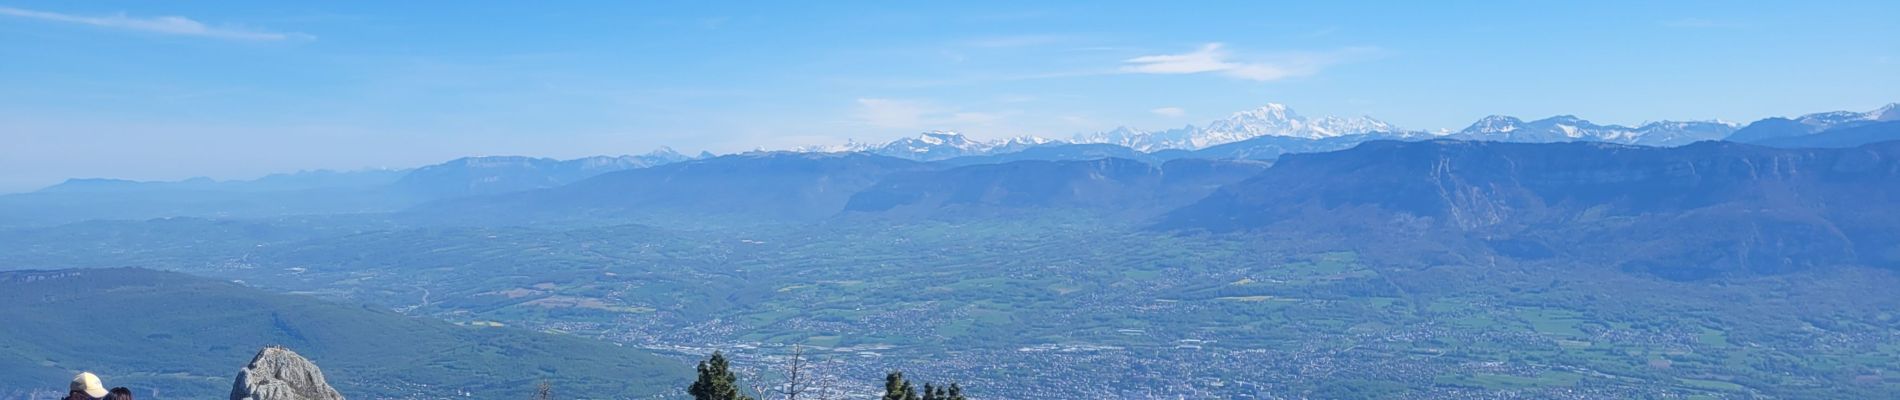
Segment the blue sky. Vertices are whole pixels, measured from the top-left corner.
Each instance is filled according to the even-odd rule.
[[[465,155],[510,154],[562,157],[645,152],[659,146],[723,152],[858,140],[881,141],[930,129],[953,129],[988,138],[1030,134],[1059,137],[1123,125],[1155,129],[1197,123],[1270,102],[1286,103],[1305,115],[1368,115],[1414,129],[1458,128],[1489,113],[1534,117],[1572,113],[1600,123],[1632,124],[1658,119],[1753,119],[1828,110],[1867,110],[1900,98],[1900,1],[1815,4],[1735,2],[1248,2],[1183,4],[1175,2],[783,2],[779,3],[595,2],[45,2],[0,0],[0,191],[29,190],[67,177],[240,178],[300,169],[416,166]]]

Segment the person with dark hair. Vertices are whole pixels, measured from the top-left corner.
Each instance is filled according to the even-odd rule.
[[[134,398],[131,391],[127,388],[123,387],[117,387],[110,389],[108,394],[103,400],[133,400]]]
[[[82,372],[75,376],[69,387],[69,395],[63,400],[100,400],[110,393],[103,386],[100,380],[95,374],[88,372]]]

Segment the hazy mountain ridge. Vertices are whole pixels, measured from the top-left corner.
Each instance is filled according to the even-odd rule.
[[[137,181],[117,179],[74,179],[30,193],[0,195],[0,225],[47,225],[97,219],[137,219],[163,217],[267,217],[310,214],[345,214],[390,212],[431,200],[511,192],[564,185],[603,173],[694,159],[664,148],[641,156],[599,156],[567,160],[514,156],[467,157],[412,169],[388,169],[353,171],[307,171],[272,175],[250,180],[219,181],[204,177],[177,181]]]
[[[1169,214],[1158,226],[1165,229],[1363,232],[1371,236],[1420,235],[1455,241],[1479,238],[1535,247],[1574,257],[1602,258],[1605,264],[1682,278],[1738,273],[1789,271],[1844,264],[1900,267],[1887,238],[1900,236],[1899,220],[1888,211],[1900,205],[1900,141],[1837,150],[1817,149],[1791,150],[1715,142],[1670,149],[1594,143],[1528,144],[1445,141],[1370,142],[1346,151],[1286,156],[1261,175],[1224,188],[1207,199]],[[1667,246],[1638,246],[1644,239],[1677,242]]]
[[[1156,164],[1180,158],[1272,160],[1284,155],[1342,150],[1373,140],[1426,140],[1442,138],[1531,143],[1580,141],[1660,146],[1673,146],[1727,136],[1731,140],[1760,136],[1774,137],[1767,145],[1790,147],[1815,146],[1841,147],[1888,139],[1879,120],[1900,118],[1894,104],[1869,112],[1816,113],[1795,119],[1768,119],[1738,130],[1724,122],[1668,121],[1648,123],[1638,127],[1596,124],[1570,115],[1528,121],[1502,116],[1486,117],[1458,132],[1405,131],[1371,118],[1303,117],[1284,105],[1272,104],[1207,124],[1207,128],[1188,127],[1151,133],[1127,128],[1061,141],[1026,136],[999,140],[978,140],[953,132],[931,132],[878,145],[853,143],[846,146],[789,153],[828,154],[860,153],[935,163],[934,168],[1028,160],[1070,161],[1121,158]],[[571,160],[508,156],[469,157],[415,169],[281,174],[248,181],[189,180],[176,182],[139,182],[103,179],[78,179],[34,193],[0,196],[0,226],[61,223],[92,219],[130,219],[175,216],[237,217],[390,212],[433,201],[557,188],[610,172],[635,170],[706,158],[711,154],[689,157],[665,148],[640,156],[591,157]],[[1826,137],[1823,133],[1864,126],[1875,127]]]
[[[411,215],[429,215],[479,221],[489,217],[514,222],[525,216],[542,221],[573,221],[662,216],[706,218],[743,218],[761,222],[817,221],[845,213],[860,216],[879,213],[887,216],[988,217],[1004,211],[1081,209],[1131,215],[1150,215],[1195,201],[1223,184],[1239,181],[1266,169],[1268,164],[1259,161],[1182,159],[1163,162],[1108,158],[1077,160],[1028,160],[960,165],[953,162],[923,163],[867,153],[804,153],[770,152],[744,154],[606,174],[567,186],[494,196],[478,196],[422,205],[410,210]]]
[[[985,214],[1007,209],[1104,209],[1138,213],[1175,207],[1197,199],[1219,186],[1244,179],[1267,168],[1264,163],[1241,161],[1177,160],[1155,165],[1127,159],[1108,158],[1088,161],[1018,161],[999,164],[982,164],[935,171],[914,172],[894,175],[852,196],[843,209],[848,213],[892,213],[908,215],[956,216],[963,213]]]
[[[1511,116],[1492,115],[1486,117],[1447,137],[1468,140],[1532,143],[1583,141],[1656,146],[1674,146],[1708,140],[1720,140],[1738,128],[1734,124],[1720,121],[1663,121],[1647,123],[1635,128],[1618,125],[1599,125],[1572,115],[1561,115],[1527,122]]]
[[[1766,146],[1788,148],[1841,148],[1894,140],[1900,140],[1900,120],[1859,124],[1852,124],[1811,134],[1796,136],[1780,137],[1755,141],[1749,143]]]
[[[1865,112],[1834,111],[1808,114],[1793,118],[1773,117],[1757,121],[1738,130],[1724,139],[1729,141],[1749,143],[1782,138],[1795,137],[1820,133],[1829,130],[1847,128],[1880,122],[1900,121],[1900,103],[1893,103]]]
[[[1191,151],[1173,150],[1154,153],[1157,156],[1166,159],[1196,158],[1205,159],[1226,159],[1273,160],[1285,154],[1321,152],[1343,150],[1368,141],[1379,140],[1423,140],[1437,138],[1441,136],[1422,132],[1379,132],[1373,133],[1346,135],[1315,139],[1308,138],[1277,136],[1263,136]]]
[[[244,192],[267,191],[304,190],[345,187],[369,187],[393,183],[412,170],[404,169],[368,169],[355,171],[313,170],[273,174],[250,180],[217,180],[202,177],[175,181],[142,181],[106,178],[75,178],[37,190],[33,193],[92,193],[175,190],[224,191],[240,191]]]
[[[1055,143],[1026,148],[1019,151],[984,155],[966,156],[947,159],[935,162],[938,164],[960,166],[983,164],[993,164],[1018,161],[1036,160],[1043,161],[1080,161],[1117,158],[1150,162],[1164,158],[1161,154],[1146,153],[1123,146],[1103,143],[1083,143],[1079,144]]]
[[[486,195],[560,186],[604,173],[660,165],[693,159],[666,147],[654,152],[638,156],[598,156],[567,160],[516,156],[498,156],[468,157],[415,169],[393,184],[400,190],[417,193],[429,198],[448,198],[475,195]]]
[[[755,152],[607,173],[565,186],[493,196],[480,196],[425,204],[411,209],[411,214],[450,218],[471,217],[571,219],[588,215],[604,217],[647,216],[658,214],[688,215],[726,212],[733,216],[803,219],[823,218],[841,209],[851,195],[891,173],[934,168],[925,163],[861,152],[832,153]]]

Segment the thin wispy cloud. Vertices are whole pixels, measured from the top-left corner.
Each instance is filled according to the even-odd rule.
[[[1141,56],[1125,60],[1124,71],[1130,72],[1160,74],[1183,74],[1228,71],[1241,67],[1241,65],[1227,61],[1228,53],[1222,49],[1223,45],[1219,43],[1210,43],[1202,46],[1198,51],[1181,54]]]
[[[98,27],[170,35],[203,37],[230,40],[259,41],[278,41],[296,38],[314,38],[308,34],[272,32],[228,27],[214,27],[192,19],[180,16],[137,17],[120,14],[100,16],[77,15],[0,6],[0,16],[6,16],[52,22],[86,25]]]
[[[1178,107],[1161,107],[1150,110],[1151,113],[1161,116],[1171,118],[1184,116],[1187,112],[1183,109]]]
[[[1210,73],[1237,79],[1256,81],[1274,81],[1317,74],[1327,67],[1376,53],[1374,48],[1357,47],[1328,52],[1310,52],[1286,53],[1250,58],[1237,57],[1225,49],[1223,43],[1208,43],[1189,53],[1141,56],[1124,60],[1120,71],[1126,73],[1157,74],[1199,74]]]

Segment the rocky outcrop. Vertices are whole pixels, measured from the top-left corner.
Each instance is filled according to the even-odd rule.
[[[271,346],[261,350],[248,365],[239,372],[231,394],[231,400],[342,400],[343,396],[327,384],[319,368],[303,357],[285,347]]]

